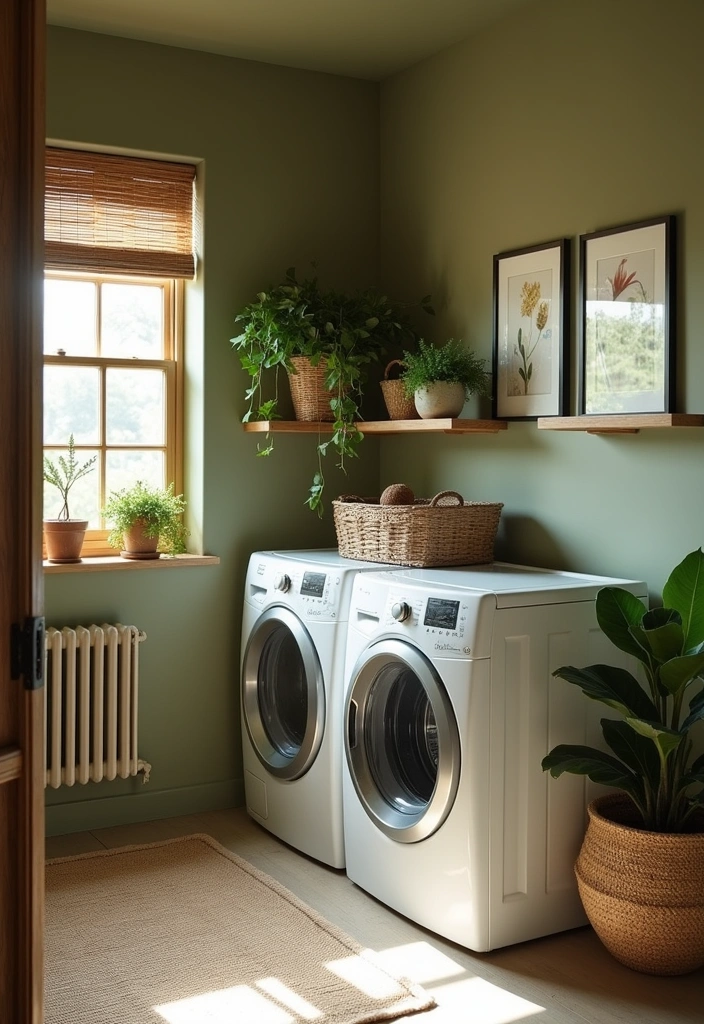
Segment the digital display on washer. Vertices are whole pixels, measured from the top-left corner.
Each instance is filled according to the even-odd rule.
[[[429,598],[427,602],[424,621],[424,625],[434,627],[451,630],[456,628],[458,614],[460,603],[461,602],[434,598]]]
[[[326,575],[322,573],[304,572],[301,590],[301,594],[304,596],[323,597]]]

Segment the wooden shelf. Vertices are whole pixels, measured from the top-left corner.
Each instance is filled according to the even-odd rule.
[[[628,414],[588,415],[568,417],[542,417],[537,420],[538,428],[546,430],[579,431],[595,434],[636,433],[642,429],[682,427],[704,427],[704,414],[664,413],[650,413],[648,414]]]
[[[499,420],[455,419],[444,418],[440,419],[427,419],[368,421],[357,422],[356,426],[362,434],[383,435],[424,432],[454,434],[477,433],[494,433],[507,429],[507,421]],[[331,422],[276,421],[251,421],[243,424],[244,431],[258,433],[330,433],[334,427]]]

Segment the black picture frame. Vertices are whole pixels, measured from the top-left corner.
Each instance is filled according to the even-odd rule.
[[[539,417],[565,415],[569,412],[569,364],[570,282],[571,242],[567,237],[496,254],[493,259],[493,335],[492,414],[494,418],[506,420],[534,420]],[[524,330],[528,337],[524,343]]]
[[[580,235],[578,413],[582,416],[673,412],[676,400],[675,295],[676,220],[674,215],[667,215]]]

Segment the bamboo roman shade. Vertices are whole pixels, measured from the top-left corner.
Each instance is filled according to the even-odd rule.
[[[193,246],[193,222],[195,169],[193,165],[47,147],[45,190],[45,262],[47,267],[98,272],[117,272],[164,277],[192,278],[196,272]]]

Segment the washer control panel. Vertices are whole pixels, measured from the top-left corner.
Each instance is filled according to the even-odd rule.
[[[337,621],[341,600],[342,576],[340,572],[310,569],[292,562],[283,563],[263,558],[249,574],[247,589],[247,600],[262,608],[277,601],[297,612],[304,619]]]

